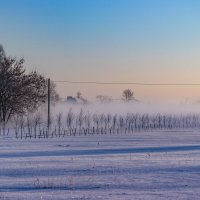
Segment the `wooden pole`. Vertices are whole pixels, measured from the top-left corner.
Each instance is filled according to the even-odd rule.
[[[48,78],[48,131],[50,127],[50,91],[51,93],[50,88],[50,78]]]

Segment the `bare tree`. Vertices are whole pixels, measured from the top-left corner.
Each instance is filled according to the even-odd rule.
[[[74,113],[73,114],[71,107],[67,115],[66,122],[67,126],[69,130],[72,128],[74,119],[75,118]]]
[[[130,89],[125,89],[123,92],[122,96],[124,101],[128,101],[135,100],[134,94],[132,90]]]
[[[107,103],[112,101],[112,100],[109,96],[103,95],[97,95],[96,98],[100,103]]]
[[[24,59],[17,60],[16,58],[8,57],[5,56],[5,54],[0,54],[3,55],[0,60],[0,122],[4,127],[12,115],[19,114],[24,114],[29,111],[33,111],[37,109],[39,105],[46,102],[47,96],[47,82],[44,76],[40,75],[37,71],[33,71],[27,74],[24,67]]]
[[[81,92],[78,91],[77,94],[77,99],[81,101],[83,104],[87,104],[88,102],[88,100],[83,97]]]
[[[23,66],[24,59],[17,60],[16,58],[12,58],[8,57],[10,58],[5,58],[0,61],[0,120],[5,123],[7,122],[12,114],[19,113],[23,113],[28,110],[32,110],[36,108],[40,102],[45,102],[46,98],[45,90],[46,86],[46,82],[45,78],[41,75],[34,71],[28,74],[25,74],[25,70]]]
[[[0,60],[6,57],[4,49],[2,45],[0,43]]]
[[[82,95],[80,91],[78,91],[77,94],[77,99],[81,99],[82,97]]]
[[[51,103],[54,104],[60,100],[60,97],[56,90],[56,85],[52,80],[50,83],[50,93]],[[46,94],[48,92],[47,85],[46,87]]]

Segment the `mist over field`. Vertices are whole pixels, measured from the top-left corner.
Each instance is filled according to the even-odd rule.
[[[81,109],[82,110],[86,113],[95,114],[93,113],[102,114],[110,114],[114,115],[116,114],[120,115],[124,115],[128,113],[149,114],[170,114],[174,115],[174,114],[178,115],[185,114],[198,114],[200,111],[200,104],[190,103],[165,103],[159,102],[155,103],[151,103],[129,102],[116,102],[102,103],[94,102],[96,103],[91,103],[83,105],[84,104],[82,104],[59,103],[54,106],[51,107],[52,113],[59,113],[66,114],[70,109],[75,113],[79,113]]]

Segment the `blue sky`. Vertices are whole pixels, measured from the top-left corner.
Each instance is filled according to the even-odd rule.
[[[99,81],[140,82],[200,82],[200,62],[199,58],[200,48],[200,26],[199,22],[200,16],[200,1],[196,0],[0,0],[0,43],[2,43],[8,55],[16,56],[25,58],[28,71],[34,68],[55,80]],[[200,88],[189,88],[188,94],[184,94],[187,88],[150,88],[127,86],[134,90],[137,95],[141,99],[162,97],[167,98],[185,99],[186,98],[199,98]],[[113,87],[97,86],[67,85],[58,85],[59,91],[63,96],[68,95],[73,95],[80,89],[87,97],[93,97],[99,94],[108,94],[114,97],[120,96],[124,86]]]

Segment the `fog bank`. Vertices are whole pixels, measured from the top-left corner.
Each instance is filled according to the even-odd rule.
[[[129,113],[138,113],[143,114],[141,113],[156,114],[158,113],[163,114],[188,114],[190,113],[195,114],[199,114],[200,112],[200,104],[178,103],[142,103],[132,102],[128,103],[122,102],[111,102],[109,103],[93,103],[82,105],[84,104],[78,104],[60,103],[55,106],[52,106],[51,109],[52,114],[55,113],[60,113],[65,114],[71,109],[74,113],[78,113],[81,109],[85,112],[101,114],[103,113],[106,114],[121,114],[121,115]]]

